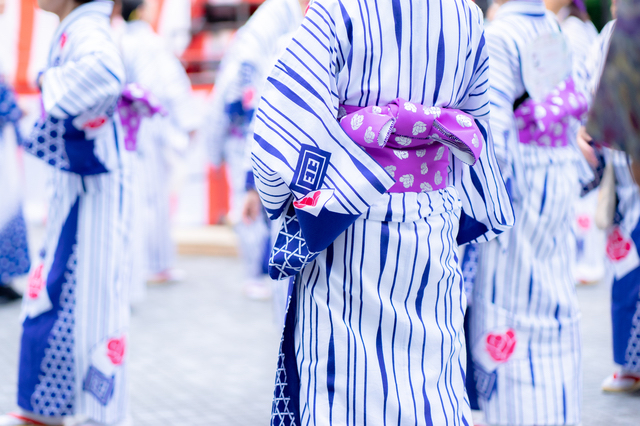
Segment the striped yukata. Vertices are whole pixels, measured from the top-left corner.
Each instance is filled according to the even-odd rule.
[[[23,328],[18,385],[18,404],[26,411],[53,418],[75,415],[89,418],[99,423],[112,424],[124,419],[127,409],[127,390],[126,366],[129,316],[128,296],[131,255],[124,240],[131,228],[127,213],[130,208],[129,164],[121,138],[121,129],[115,106],[122,89],[125,74],[120,55],[110,36],[109,19],[113,4],[108,1],[94,1],[77,7],[65,18],[56,31],[49,54],[48,65],[42,76],[43,115],[30,138],[24,144],[27,151],[53,167],[52,188],[44,246],[29,278],[23,305]]]
[[[169,270],[175,262],[175,246],[171,238],[170,203],[170,186],[171,170],[170,157],[173,153],[186,151],[189,141],[189,133],[197,127],[197,114],[193,113],[190,82],[180,61],[170,52],[161,38],[153,30],[149,24],[143,21],[133,21],[125,24],[116,35],[125,66],[127,83],[136,83],[156,97],[169,114],[165,116],[158,114],[142,119],[138,133],[135,156],[134,195],[134,219],[137,224],[134,228],[133,244],[141,245],[137,250],[140,254],[139,271],[148,274],[156,274]],[[143,294],[146,275],[136,274],[131,301],[139,300]]]
[[[502,5],[487,32],[491,71],[491,121],[497,156],[511,192],[517,219],[514,228],[497,239],[478,248],[478,268],[474,287],[470,323],[470,343],[474,362],[476,390],[488,425],[576,425],[580,423],[581,380],[579,320],[580,316],[573,278],[572,266],[574,259],[571,230],[573,221],[573,206],[578,194],[578,152],[572,145],[553,147],[520,143],[514,113],[514,103],[525,91],[523,79],[523,55],[537,38],[559,33],[561,29],[552,13],[546,11],[542,0],[512,0]]]
[[[466,304],[457,257],[458,243],[488,241],[513,225],[514,217],[495,157],[489,130],[488,65],[480,9],[467,0],[400,0],[389,2],[318,0],[311,5],[301,27],[271,73],[256,118],[252,160],[257,189],[270,216],[281,224],[279,238],[319,253],[295,276],[279,358],[272,414],[272,425],[324,424],[469,425],[471,416],[464,383],[466,357],[462,327]],[[486,142],[479,161],[472,168],[450,155],[445,188],[428,192],[385,193],[396,181],[346,134],[337,120],[340,105],[358,107],[386,105],[398,98],[406,99],[405,109],[440,111],[430,106],[460,109],[474,117]],[[300,250],[293,248],[283,264],[272,264],[272,273],[287,275]],[[299,221],[305,242],[287,232]],[[287,250],[276,243],[273,260]]]
[[[264,274],[263,270],[265,242],[268,237],[268,230],[262,218],[250,224],[245,223],[241,217],[246,193],[247,175],[251,167],[248,159],[249,143],[252,139],[254,113],[267,77],[275,61],[287,46],[303,19],[302,9],[298,0],[267,0],[238,32],[223,59],[206,121],[203,130],[212,164],[218,166],[224,161],[229,169],[230,185],[232,193],[229,217],[239,238],[240,249],[248,279],[255,280]]]
[[[2,70],[2,63],[0,63],[0,184],[3,188],[0,200],[0,286],[7,285],[15,278],[29,272],[30,264],[26,225],[22,211],[20,199],[20,187],[18,175],[16,144],[15,142],[20,136],[17,125],[22,115],[12,88],[4,81]]]
[[[614,362],[622,367],[623,372],[640,373],[640,254],[640,193],[629,168],[630,158],[624,152],[605,149],[606,161],[611,161],[614,167],[616,182],[616,192],[618,200],[615,224],[607,233],[606,254],[612,266],[614,278],[612,289],[612,308],[613,346]],[[590,59],[582,70],[583,76],[588,82],[589,93],[594,96],[603,70],[616,21],[611,21],[603,28],[599,37],[593,45],[590,54]]]

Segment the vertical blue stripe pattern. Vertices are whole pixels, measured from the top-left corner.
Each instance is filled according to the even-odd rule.
[[[580,316],[571,266],[575,256],[572,243],[573,206],[578,194],[577,154],[571,147],[555,149],[519,144],[512,104],[525,92],[521,66],[521,55],[538,36],[560,32],[556,18],[545,10],[542,0],[513,0],[503,5],[485,34],[490,62],[490,80],[491,122],[498,160],[505,174],[512,182],[513,202],[518,218],[514,227],[493,241],[478,246],[479,266],[473,291],[470,324],[470,343],[475,365],[496,381],[494,390],[482,389],[478,381],[479,402],[488,424],[580,424],[581,395]],[[492,344],[497,335],[512,343],[511,352],[502,352]]]

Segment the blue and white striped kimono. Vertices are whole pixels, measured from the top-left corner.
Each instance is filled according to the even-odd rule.
[[[23,304],[23,328],[18,385],[18,405],[27,411],[54,418],[76,415],[109,424],[124,420],[127,408],[127,336],[129,320],[128,294],[131,256],[125,243],[130,224],[126,213],[130,202],[129,167],[121,136],[122,131],[115,107],[124,83],[124,69],[118,50],[110,36],[109,19],[113,5],[111,1],[94,1],[77,7],[61,23],[54,36],[48,60],[48,67],[42,75],[43,114],[29,140],[25,141],[25,150],[53,166],[52,187],[44,246],[30,276]]]
[[[28,273],[30,265],[26,225],[22,211],[20,199],[20,187],[18,174],[16,145],[15,141],[20,138],[18,127],[18,122],[22,115],[12,88],[4,81],[0,62],[0,185],[2,189],[2,196],[0,196],[0,286],[9,284],[14,278]]]
[[[136,83],[153,94],[167,111],[167,117],[158,114],[142,120],[138,134],[135,157],[134,192],[134,236],[132,243],[137,246],[141,258],[137,269],[145,276],[135,272],[132,295],[132,302],[140,300],[143,295],[147,275],[165,272],[175,265],[175,246],[171,237],[170,204],[170,187],[171,167],[169,158],[172,153],[186,151],[189,141],[189,133],[198,126],[198,114],[194,112],[190,81],[181,63],[147,22],[137,20],[126,23],[116,37],[125,66],[127,83]]]
[[[581,159],[575,147],[552,148],[520,144],[513,109],[514,102],[525,92],[521,56],[538,36],[558,33],[560,28],[553,14],[546,11],[542,0],[512,0],[501,6],[487,32],[487,44],[490,57],[491,103],[491,123],[498,159],[512,193],[517,220],[513,229],[478,249],[479,263],[473,293],[470,327],[470,343],[474,362],[476,388],[487,423],[493,425],[576,425],[580,423],[581,380],[579,320],[580,316],[571,266],[574,260],[571,230],[573,219],[573,205],[578,195],[578,174],[576,166]]]
[[[618,202],[616,214],[616,223],[613,228],[608,230],[607,254],[611,262],[614,278],[612,289],[612,306],[613,348],[614,362],[622,367],[623,372],[640,373],[640,206],[640,191],[629,170],[630,158],[624,152],[606,149],[605,154],[606,161],[611,161],[614,167]],[[603,28],[599,37],[591,48],[589,60],[582,70],[583,76],[587,81],[589,95],[595,95],[604,67],[616,21],[611,21]],[[618,231],[623,243],[617,246],[628,248],[623,250],[616,250],[612,243],[612,235]]]
[[[400,0],[389,2],[318,0],[311,5],[299,31],[271,73],[256,118],[252,160],[257,189],[270,216],[283,224],[280,236],[286,239],[291,217],[285,214],[294,199],[298,201],[311,191],[321,194],[311,209],[295,211],[309,248],[326,247],[295,277],[278,366],[271,424],[348,424],[456,425],[471,424],[471,415],[464,383],[465,362],[463,320],[466,304],[457,257],[458,242],[487,241],[512,226],[515,217],[495,159],[489,130],[488,65],[480,9],[467,0]],[[446,189],[429,192],[385,193],[395,180],[345,133],[336,119],[340,104],[359,106],[384,105],[399,97],[419,105],[458,108],[474,116],[487,142],[478,163],[470,168],[451,156]]]

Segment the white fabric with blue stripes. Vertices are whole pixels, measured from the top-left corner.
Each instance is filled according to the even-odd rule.
[[[576,425],[580,423],[580,400],[581,390],[579,312],[571,265],[575,258],[570,241],[573,218],[573,204],[578,195],[577,151],[570,148],[549,148],[519,144],[512,104],[524,93],[520,54],[539,36],[560,31],[556,18],[546,11],[542,0],[512,0],[502,5],[487,32],[491,71],[491,122],[499,158],[511,174],[509,178],[515,191],[514,202],[517,218],[515,227],[494,241],[478,246],[479,263],[473,293],[469,343],[472,347],[476,384],[480,404],[488,424],[535,425]]]
[[[19,405],[26,410],[49,416],[82,415],[100,423],[115,423],[125,419],[127,408],[126,346],[122,358],[119,343],[127,337],[129,318],[128,290],[131,272],[130,262],[131,256],[125,238],[130,230],[129,215],[131,199],[129,157],[125,155],[117,111],[93,133],[96,151],[87,155],[98,158],[107,170],[101,174],[86,176],[54,168],[51,179],[53,192],[49,205],[46,240],[35,267],[41,267],[45,288],[34,297],[25,297],[23,308],[24,322],[18,396]],[[44,73],[43,94],[45,114],[61,119],[82,117],[82,122],[101,116],[112,110],[124,84],[125,72],[118,50],[111,38],[109,19],[113,3],[109,1],[94,1],[77,7],[63,20],[54,37],[47,69]]]
[[[313,190],[332,191],[335,201],[331,213],[353,217],[352,225],[298,275],[282,344],[271,424],[443,424],[460,425],[471,422],[463,380],[465,360],[462,326],[465,303],[457,261],[457,238],[486,241],[513,225],[513,211],[493,153],[489,129],[488,66],[480,9],[467,0],[398,0],[378,4],[363,0],[344,3],[333,0],[314,1],[299,31],[271,73],[257,114],[252,159],[257,188],[272,219],[280,218],[292,199],[300,199]],[[472,169],[452,157],[446,189],[427,193],[383,194],[393,181],[385,171],[347,137],[336,120],[339,105],[383,105],[399,97],[418,104],[462,109],[474,116],[486,133],[487,143],[479,162]],[[317,234],[330,234],[332,223],[314,229]],[[310,158],[317,162],[304,174]]]

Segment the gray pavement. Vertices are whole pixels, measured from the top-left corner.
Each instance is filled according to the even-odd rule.
[[[270,406],[279,335],[270,303],[248,300],[242,295],[240,262],[237,258],[180,256],[177,265],[189,274],[182,284],[149,287],[146,301],[133,309],[130,343],[131,411],[135,426],[184,426],[210,425],[251,426],[268,425],[270,418]],[[578,289],[583,312],[584,384],[583,426],[640,426],[640,393],[630,395],[604,394],[599,390],[602,379],[613,371],[609,309],[609,287],[603,284]],[[19,331],[19,304],[0,307],[0,413],[14,409]]]

